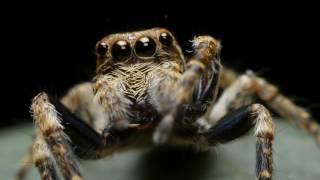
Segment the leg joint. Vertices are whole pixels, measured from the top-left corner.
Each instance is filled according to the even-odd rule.
[[[32,102],[31,109],[32,116],[35,121],[36,125],[38,126],[42,133],[54,132],[58,129],[62,129],[63,128],[61,124],[60,125],[60,120],[57,112],[54,106],[49,102],[49,98],[47,94],[43,92],[41,93],[40,93],[36,96],[35,97]]]
[[[274,133],[274,129],[275,129],[270,112],[262,105],[260,104],[253,104],[252,107],[252,112],[255,117],[255,135],[259,137],[267,137],[273,139]]]

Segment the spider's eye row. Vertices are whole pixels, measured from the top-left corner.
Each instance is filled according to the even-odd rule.
[[[159,39],[159,40],[163,45],[168,46],[172,45],[173,39],[171,35],[168,33],[164,32],[160,34]]]
[[[137,40],[134,47],[136,55],[140,57],[151,57],[155,54],[156,50],[156,45],[155,41],[152,38],[145,36]]]
[[[96,50],[97,53],[102,56],[106,55],[106,54],[108,50],[108,45],[106,43],[102,42],[103,43],[99,43]]]
[[[114,44],[111,49],[111,53],[114,60],[117,61],[122,61],[128,59],[131,55],[131,47],[129,43],[127,41],[123,40],[120,40],[115,43]]]

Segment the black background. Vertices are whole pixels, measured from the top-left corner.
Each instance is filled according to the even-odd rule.
[[[279,86],[283,92],[297,102],[313,112],[315,116],[319,118],[319,71],[317,64],[319,60],[318,45],[319,39],[319,14],[316,10],[315,6],[303,4],[261,4],[245,3],[223,5],[211,4],[203,2],[180,3],[181,7],[173,7],[170,2],[158,1],[150,1],[148,7],[120,2],[120,4],[102,4],[96,3],[79,5],[79,3],[70,5],[60,4],[15,4],[10,6],[2,16],[1,26],[2,32],[1,75],[2,79],[1,86],[1,96],[2,104],[0,125],[7,125],[22,122],[21,118],[28,118],[30,101],[38,92],[44,90],[60,96],[69,88],[76,83],[88,80],[92,77],[95,65],[94,47],[96,42],[105,35],[113,32],[139,30],[157,26],[166,27],[175,34],[182,47],[186,50],[190,49],[189,41],[194,35],[203,34],[209,34],[221,40],[223,46],[222,55],[223,64],[241,71],[251,69]]]

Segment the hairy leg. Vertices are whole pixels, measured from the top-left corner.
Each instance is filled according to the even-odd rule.
[[[218,42],[214,38],[207,36],[200,36],[195,38],[193,42],[194,51],[195,51],[194,55],[188,62],[186,66],[186,70],[177,80],[175,85],[171,91],[165,91],[163,92],[165,96],[169,96],[169,94],[172,94],[171,102],[165,102],[164,106],[167,107],[163,113],[164,117],[156,129],[153,136],[153,140],[156,144],[160,144],[166,142],[176,120],[181,120],[184,115],[186,107],[185,106],[191,102],[193,95],[195,86],[200,83],[207,81],[202,81],[202,78],[205,78],[207,72],[212,75],[213,71],[212,67],[215,61],[219,61],[217,57],[219,53],[220,47]],[[208,85],[204,85],[205,88]],[[208,94],[201,92],[202,93],[208,95]]]
[[[102,132],[108,123],[105,110],[97,103],[99,99],[95,98],[91,83],[83,83],[75,86],[62,98],[60,103],[58,99],[50,97],[42,93],[35,98],[32,107],[33,115],[35,115],[35,109],[38,114],[55,114],[57,115],[48,117],[50,119],[41,119],[34,117],[38,126],[45,127],[49,127],[56,124],[56,132],[52,132],[47,135],[51,142],[52,140],[56,151],[60,143],[62,149],[66,147],[67,152],[71,150],[67,141],[69,137],[73,144],[72,148],[78,157],[85,159],[95,159],[109,154],[113,152],[115,148],[114,147],[116,143],[119,139],[127,137],[134,130],[130,129],[126,131],[120,131],[115,133],[107,132]],[[24,179],[29,166],[27,163],[22,163],[16,175],[16,179],[19,180]],[[29,151],[25,156],[23,161],[28,161],[32,162],[33,151],[32,150],[33,144]],[[55,137],[53,136],[57,136],[57,142],[51,139]],[[73,168],[72,165],[73,161],[70,160],[71,164],[70,167]],[[65,158],[73,158],[72,156]],[[102,100],[105,102],[108,100]],[[46,107],[43,107],[44,103]],[[43,110],[41,111],[41,106]]]
[[[68,137],[64,134],[63,130],[63,126],[60,124],[61,120],[55,108],[49,101],[48,97],[45,93],[41,93],[36,96],[33,100],[31,108],[33,116],[37,129],[45,141],[49,149],[53,155],[59,167],[62,174],[65,179],[81,179],[81,177],[77,163],[71,148],[69,144]],[[35,154],[32,155],[35,156]]]
[[[244,78],[240,76],[235,72],[229,69],[225,69],[222,73],[221,83],[221,87],[225,89],[226,93],[225,98],[221,97],[221,99],[224,99],[217,103],[218,108],[214,107],[211,115],[211,119],[216,120],[228,111],[228,109],[232,103],[229,103],[226,99],[230,99],[230,101],[234,101],[235,98],[231,97],[232,92],[237,91],[246,91],[262,100],[271,110],[275,112],[282,117],[292,122],[300,128],[307,130],[311,134],[313,135],[317,144],[320,144],[320,126],[311,114],[304,108],[295,104],[294,102],[284,95],[279,92],[278,88],[252,72],[247,72]],[[240,84],[239,81],[240,81],[244,84],[242,88],[239,85],[237,89],[234,84]]]
[[[218,143],[225,143],[240,137],[245,134],[254,127],[254,133],[256,137],[256,178],[259,180],[272,180],[272,165],[273,161],[272,156],[272,142],[274,135],[274,125],[272,121],[272,117],[268,111],[264,106],[257,104],[252,104],[254,105],[245,106],[236,110],[225,116],[212,127],[201,133],[207,138],[209,144],[214,145]]]
[[[54,180],[58,179],[57,173],[54,165],[54,161],[51,152],[48,147],[46,143],[41,135],[38,135],[35,140],[33,144],[32,151],[32,158],[35,165],[38,169],[41,179],[48,180]]]
[[[224,90],[222,94],[212,108],[208,119],[210,124],[214,124],[218,121],[230,111],[237,109],[245,105],[251,104],[250,99],[251,94],[255,93],[254,91],[256,90],[252,81],[249,76],[245,75],[241,76],[229,86]]]
[[[132,128],[124,129],[110,128],[108,131],[101,133],[96,132],[91,126],[68,110],[68,108],[58,101],[51,99],[50,102],[54,105],[56,109],[61,115],[61,124],[63,128],[64,133],[69,137],[72,143],[71,145],[74,153],[78,157],[82,159],[96,159],[104,157],[110,155],[118,149],[122,147],[126,147],[128,138],[131,137],[132,133],[136,133],[138,129],[134,127]]]
[[[87,83],[82,83],[75,86],[68,91],[66,95],[61,98],[61,102],[71,113],[76,115],[78,120],[84,121],[98,132],[102,132],[103,129],[106,125],[106,119],[103,111],[99,104],[94,100],[94,96],[92,87],[92,83],[86,82]],[[21,161],[21,165],[17,171],[15,179],[20,180],[24,179],[28,171],[31,166],[33,153],[32,149],[34,141],[33,142],[27,153],[26,153]]]

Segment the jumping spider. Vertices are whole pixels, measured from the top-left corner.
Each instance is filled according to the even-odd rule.
[[[98,42],[96,46],[97,61],[96,74],[92,82],[84,83],[75,86],[59,101],[43,92],[37,95],[33,100],[31,107],[32,115],[36,125],[36,135],[29,153],[25,157],[33,161],[39,172],[42,179],[57,179],[57,173],[54,167],[55,162],[59,167],[62,175],[65,179],[82,179],[75,157],[83,159],[98,159],[110,155],[116,151],[153,144],[158,145],[162,144],[192,146],[198,149],[203,150],[221,143],[225,143],[240,137],[253,128],[256,139],[256,179],[272,179],[272,141],[274,137],[274,128],[272,117],[267,109],[262,105],[253,103],[253,99],[258,99],[278,114],[306,129],[316,137],[317,142],[320,142],[320,128],[304,109],[294,104],[279,92],[276,87],[251,72],[238,76],[235,72],[228,69],[223,69],[220,63],[220,51],[221,47],[219,41],[209,36],[198,36],[192,40],[193,54],[191,58],[185,59],[181,49],[171,32],[162,28],[154,28],[148,30],[108,35]],[[22,179],[28,167],[22,166],[18,172],[17,179]],[[216,99],[219,88],[224,89],[220,96]]]

